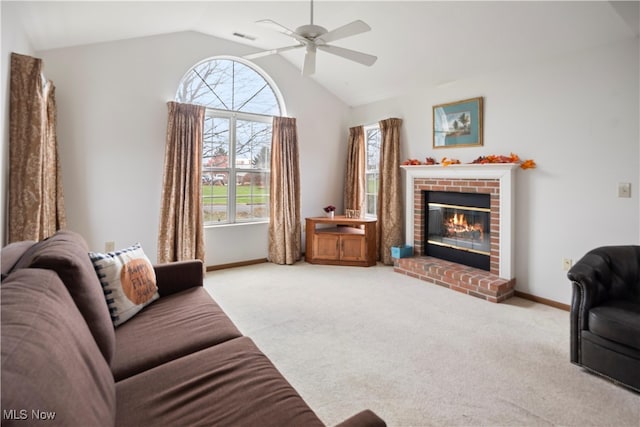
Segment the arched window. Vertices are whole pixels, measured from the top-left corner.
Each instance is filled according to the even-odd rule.
[[[271,144],[272,117],[284,115],[284,107],[277,87],[263,72],[237,58],[219,57],[205,60],[192,67],[181,80],[175,98],[179,102],[207,106],[204,131],[202,191],[205,225],[229,223],[266,221],[269,216],[269,175]]]

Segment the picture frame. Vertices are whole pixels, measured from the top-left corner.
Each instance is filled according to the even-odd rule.
[[[477,97],[439,105],[434,105],[432,110],[433,136],[433,148],[447,148],[481,146],[483,145],[483,97]]]
[[[345,212],[345,216],[350,219],[355,218],[355,219],[360,218],[360,210],[346,209]]]

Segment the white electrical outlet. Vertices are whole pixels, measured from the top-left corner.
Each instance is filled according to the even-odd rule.
[[[105,252],[111,252],[115,251],[115,242],[113,241],[108,241],[106,242],[105,243]]]
[[[562,261],[563,270],[567,271],[570,270],[573,265],[573,260],[568,258],[563,258]]]
[[[618,197],[621,198],[630,198],[631,196],[631,183],[619,183],[618,186]]]

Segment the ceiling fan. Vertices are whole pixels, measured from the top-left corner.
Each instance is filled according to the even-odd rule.
[[[305,77],[311,75],[315,72],[316,54],[317,49],[368,66],[372,65],[378,60],[376,56],[328,44],[328,43],[372,30],[364,21],[357,20],[328,32],[324,27],[313,24],[313,0],[311,0],[310,15],[310,24],[300,26],[293,31],[270,19],[256,21],[261,24],[265,24],[282,33],[295,39],[298,43],[294,45],[260,52],[244,56],[247,59],[253,59],[304,47],[306,48],[306,52],[302,72]]]

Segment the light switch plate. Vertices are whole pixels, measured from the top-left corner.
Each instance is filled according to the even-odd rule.
[[[618,186],[618,197],[621,198],[630,198],[631,196],[631,183],[619,183]]]

